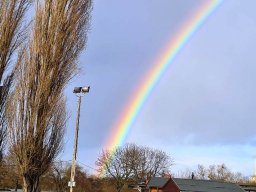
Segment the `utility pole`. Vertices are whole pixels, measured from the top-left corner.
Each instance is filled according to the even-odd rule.
[[[91,87],[75,87],[73,92],[76,94],[77,94],[78,99],[77,112],[76,126],[75,133],[74,144],[73,155],[71,171],[71,175],[70,182],[69,181],[68,186],[70,186],[70,192],[73,192],[73,187],[75,187],[75,170],[76,166],[77,150],[78,140],[79,126],[80,114],[81,98],[84,94],[89,92],[90,88]]]

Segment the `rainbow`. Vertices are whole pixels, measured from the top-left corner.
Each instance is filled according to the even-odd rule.
[[[191,38],[196,32],[205,22],[214,11],[219,7],[223,0],[207,0],[195,12],[189,20],[185,22],[175,36],[171,38],[171,39],[167,45],[167,47],[162,53],[153,66],[144,77],[142,81],[135,91],[131,98],[125,107],[123,112],[119,118],[111,132],[111,135],[109,136],[105,146],[108,149],[113,149],[119,146],[123,145],[131,128],[134,124],[140,113],[145,103],[149,97],[155,87],[169,67],[174,61],[178,54],[185,46]]]

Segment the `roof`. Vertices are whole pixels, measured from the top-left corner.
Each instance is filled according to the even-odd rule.
[[[244,184],[239,184],[242,189],[246,191],[252,192],[256,192],[256,187],[255,183],[242,183]]]
[[[192,192],[244,192],[244,190],[237,185],[233,183],[219,182],[220,181],[205,180],[187,179],[183,179],[173,178],[173,180],[181,191]]]
[[[147,185],[148,188],[153,187],[157,188],[161,188],[167,183],[170,178],[158,177],[152,177]]]
[[[189,192],[245,192],[239,185],[232,183],[223,182],[219,181],[206,180],[186,179],[175,178],[171,178],[174,182],[180,190],[180,191]],[[152,177],[148,184],[147,183],[147,188],[163,188],[167,183],[170,179],[170,178],[158,177]]]

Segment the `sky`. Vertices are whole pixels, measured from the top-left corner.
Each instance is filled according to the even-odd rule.
[[[144,106],[135,123],[130,129],[125,142],[162,150],[168,153],[174,161],[171,171],[175,173],[188,170],[195,171],[198,164],[207,165],[225,163],[232,171],[239,172],[246,176],[254,175],[254,163],[256,159],[256,130],[256,91],[255,86],[256,56],[255,52],[256,38],[256,13],[254,9],[256,5],[256,0],[224,0],[220,7],[214,12],[193,36],[162,77]],[[86,168],[89,172],[93,172],[97,158],[104,147],[115,124],[127,103],[143,78],[167,45],[170,40],[180,28],[206,0],[107,0],[94,0],[90,28],[88,34],[87,47],[80,56],[79,61],[80,73],[70,82],[65,91],[69,113],[69,118],[65,138],[65,147],[59,158],[63,160],[72,160],[77,102],[77,98],[72,92],[74,86],[91,86],[91,91],[82,98],[77,159],[79,163]]]

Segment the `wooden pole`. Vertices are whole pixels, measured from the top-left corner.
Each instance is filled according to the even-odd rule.
[[[81,97],[82,96],[78,96],[78,103],[77,112],[76,127],[74,143],[74,146],[73,157],[71,171],[70,188],[70,192],[73,192],[73,188],[75,183],[74,184],[75,180],[75,169],[76,163],[77,151],[78,139],[79,125],[80,113]]]

